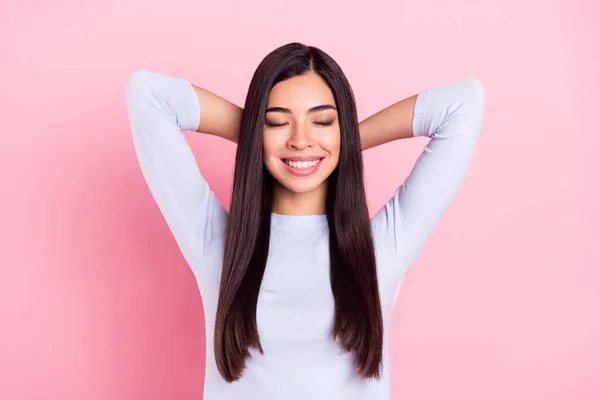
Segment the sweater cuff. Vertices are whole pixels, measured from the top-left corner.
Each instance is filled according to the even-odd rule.
[[[418,93],[413,113],[413,122],[412,126],[413,132],[413,136],[430,136],[427,127],[427,107],[429,102],[429,98],[431,93],[431,89],[427,89],[429,90],[422,91]]]
[[[199,126],[201,116],[199,100],[197,95],[191,83],[186,80],[179,80],[177,84],[181,85],[177,88],[181,91],[181,95],[172,97],[175,104],[173,106],[176,111],[179,127],[183,130],[196,131]]]

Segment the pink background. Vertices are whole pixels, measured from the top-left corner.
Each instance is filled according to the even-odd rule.
[[[148,191],[135,158],[125,109],[125,85],[132,71],[142,68],[183,77],[242,106],[250,79],[260,60],[273,48],[293,40],[319,46],[339,62],[355,90],[360,119],[425,88],[470,77],[481,79],[487,91],[487,107],[480,144],[465,183],[405,282],[395,312],[391,335],[392,394],[394,399],[600,399],[600,263],[598,239],[600,193],[598,131],[600,50],[597,43],[599,7],[589,1],[379,1],[369,6],[342,1],[188,1],[3,1],[0,17],[0,124],[1,201],[0,302],[0,399],[199,399],[202,395],[204,372],[204,328],[202,304],[196,283]],[[396,142],[365,152],[368,201],[374,214],[404,179],[426,141],[419,139]],[[229,208],[235,146],[217,138],[188,133],[202,171],[219,198]]]

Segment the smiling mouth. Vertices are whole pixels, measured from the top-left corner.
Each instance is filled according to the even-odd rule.
[[[318,164],[324,159],[324,157],[309,161],[290,161],[286,159],[282,159],[283,162],[290,167],[301,170],[304,169],[308,169],[312,168]]]

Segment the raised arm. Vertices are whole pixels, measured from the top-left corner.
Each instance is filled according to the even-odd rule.
[[[215,239],[224,237],[226,221],[226,212],[201,174],[192,151],[182,131],[200,131],[221,136],[233,141],[236,137],[236,106],[201,88],[193,86],[189,81],[145,70],[138,70],[130,77],[127,87],[127,108],[134,146],[144,178],[182,253],[189,265],[194,267],[197,261],[210,250],[210,246]],[[220,115],[218,110],[225,110]]]
[[[412,113],[408,114],[412,119],[406,117],[399,123],[406,127],[409,120],[413,136],[426,136],[430,138],[406,180],[397,189],[392,197],[373,218],[372,223],[375,240],[387,246],[402,272],[406,273],[412,266],[429,236],[454,198],[466,174],[474,153],[480,132],[484,114],[485,92],[482,83],[475,79],[468,79],[428,89],[418,93]]]

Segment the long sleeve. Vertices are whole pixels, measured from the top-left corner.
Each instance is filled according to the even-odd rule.
[[[208,250],[212,241],[216,238],[224,235],[226,212],[201,174],[191,149],[182,131],[187,130],[195,131],[199,126],[201,114],[198,98],[190,82],[186,80],[145,70],[138,70],[130,77],[127,87],[127,106],[129,119],[135,150],[144,178],[182,253],[188,264],[192,267]]]
[[[373,218],[372,223],[375,239],[388,248],[394,261],[394,268],[400,268],[400,273],[406,273],[412,266],[433,230],[454,198],[466,174],[472,159],[480,133],[484,113],[485,93],[482,83],[475,79],[467,79],[422,91],[418,94],[413,115],[413,136],[426,136],[430,138],[405,181],[397,189],[392,197]]]

